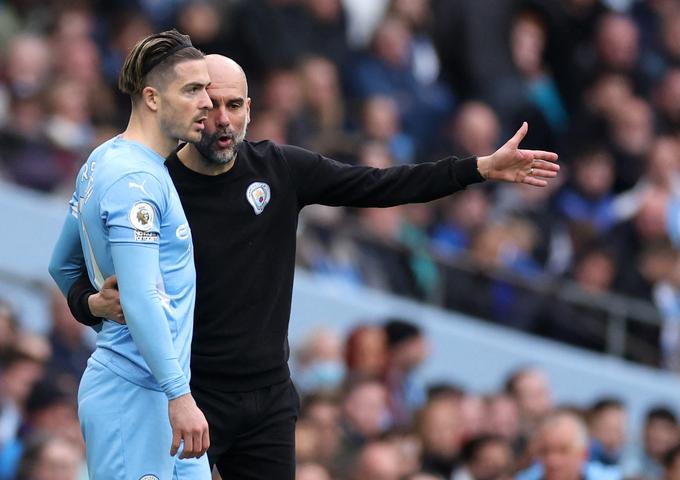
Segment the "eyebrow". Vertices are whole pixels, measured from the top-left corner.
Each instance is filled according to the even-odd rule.
[[[241,104],[245,103],[245,101],[244,97],[235,97],[237,98],[233,98],[225,100],[225,104]],[[220,102],[224,97],[211,96],[213,95],[208,95],[211,101],[215,104]]]

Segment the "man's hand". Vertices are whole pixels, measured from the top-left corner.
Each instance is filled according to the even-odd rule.
[[[544,151],[519,149],[519,144],[528,131],[528,126],[525,121],[522,126],[511,139],[507,141],[504,145],[491,155],[478,158],[478,170],[485,179],[494,180],[499,180],[518,183],[523,183],[544,188],[547,184],[547,179],[554,178],[559,170],[559,165],[554,163],[558,157],[556,153]]]
[[[99,293],[88,296],[88,304],[91,314],[97,317],[106,318],[121,324],[126,324],[125,320],[120,302],[120,298],[118,288],[116,275],[112,275],[106,279]]]
[[[203,455],[208,449],[210,445],[209,432],[207,420],[201,411],[197,406],[191,394],[189,393],[169,401],[168,405],[170,422],[173,434],[172,444],[170,454],[172,456],[176,455],[180,445],[180,440],[184,441],[184,447],[180,458],[197,458]]]

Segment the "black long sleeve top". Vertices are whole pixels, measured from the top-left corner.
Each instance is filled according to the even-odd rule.
[[[185,167],[174,153],[165,162],[178,192],[192,231],[197,279],[197,292],[191,362],[192,386],[230,391],[254,390],[286,380],[289,375],[287,363],[289,352],[287,337],[293,283],[298,215],[303,206],[317,203],[331,206],[384,207],[407,203],[426,202],[455,192],[483,179],[477,170],[475,157],[460,160],[450,157],[437,162],[380,169],[347,165],[297,147],[277,145],[268,141],[246,142],[240,146],[234,167],[224,174],[213,176],[202,175]],[[95,292],[85,274],[72,288],[69,294],[69,305],[80,323],[92,324],[98,320],[87,309],[87,296]]]

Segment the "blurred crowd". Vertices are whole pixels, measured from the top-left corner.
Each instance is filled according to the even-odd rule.
[[[513,371],[495,391],[482,393],[469,391],[450,383],[425,384],[419,377],[418,368],[429,354],[428,339],[415,323],[401,318],[388,318],[383,321],[356,324],[344,338],[325,328],[312,332],[295,356],[293,378],[302,397],[302,408],[296,432],[298,480],[520,480],[584,480],[653,479],[674,480],[680,478],[680,428],[673,406],[660,404],[649,407],[640,432],[630,432],[626,402],[614,397],[597,398],[589,405],[561,405],[555,403],[547,375],[538,368],[527,366]]]
[[[481,185],[432,204],[361,210],[311,207],[302,212],[298,264],[315,272],[427,301],[596,350],[604,350],[607,310],[589,310],[545,296],[520,291],[510,283],[479,278],[478,270],[503,271],[532,284],[554,279],[571,279],[584,297],[614,292],[654,302],[663,320],[661,328],[631,330],[635,341],[649,336],[655,354],[631,358],[677,370],[680,366],[680,254],[668,238],[666,215],[669,198],[680,195],[680,4],[675,0],[105,0],[0,0],[0,178],[67,199],[73,189],[74,175],[93,147],[124,129],[130,102],[115,89],[118,70],[132,44],[154,31],[176,27],[205,52],[231,56],[246,69],[253,103],[248,139],[297,144],[350,164],[381,167],[492,153],[526,120],[530,126],[523,147],[558,151],[562,168],[559,179],[544,190],[517,185]],[[496,392],[478,396],[451,385],[420,386],[410,381],[409,371],[425,356],[424,340],[413,325],[361,326],[344,341],[326,333],[313,338],[297,360],[296,380],[304,396],[298,432],[299,479],[411,479],[502,480],[522,471],[521,480],[582,478],[575,474],[585,467],[589,478],[680,478],[680,449],[676,416],[664,405],[649,411],[641,441],[625,431],[626,407],[620,400],[605,398],[590,407],[552,406],[547,378],[535,370],[520,371]],[[23,332],[9,305],[0,302],[0,479],[71,480],[82,470],[83,452],[73,398],[90,346],[60,297],[55,296],[51,335],[42,337]],[[464,259],[474,270],[446,270],[440,265]]]
[[[347,163],[383,167],[429,161],[450,155],[463,156],[492,154],[526,119],[530,126],[523,147],[558,151],[562,168],[559,180],[544,190],[516,185],[485,185],[430,204],[371,210],[311,208],[303,211],[299,265],[358,284],[385,289],[596,350],[604,350],[607,312],[597,308],[588,312],[553,298],[522,294],[506,284],[443,271],[441,264],[464,257],[483,270],[502,270],[535,285],[548,278],[573,280],[585,297],[614,292],[654,302],[665,322],[661,329],[632,325],[631,343],[645,338],[647,354],[626,354],[634,360],[677,369],[680,308],[677,249],[671,246],[665,227],[665,205],[680,187],[680,6],[676,0],[251,0],[247,1],[155,0],[6,0],[0,3],[0,176],[22,185],[68,198],[75,173],[94,146],[124,129],[130,102],[115,89],[118,70],[127,51],[139,39],[159,29],[177,27],[206,52],[230,55],[243,66],[249,78],[253,109],[248,138],[300,145]],[[367,242],[338,235],[352,230]]]
[[[586,405],[562,405],[555,402],[550,383],[560,381],[529,365],[515,370],[492,392],[474,392],[448,382],[424,383],[418,369],[429,357],[430,341],[414,321],[397,317],[356,322],[344,336],[325,326],[313,331],[294,349],[291,360],[293,378],[302,402],[296,431],[297,480],[607,480],[680,480],[680,429],[675,405],[651,404],[638,431],[631,431],[625,400],[613,397],[601,397]],[[88,477],[77,416],[77,386],[91,349],[84,327],[75,321],[57,291],[52,298],[53,330],[45,337],[22,332],[9,304],[0,301],[0,480],[83,480]]]

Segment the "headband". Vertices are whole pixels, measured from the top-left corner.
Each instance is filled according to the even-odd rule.
[[[181,50],[186,48],[190,48],[194,47],[190,44],[189,45],[185,44],[180,44],[170,49],[158,57],[154,60],[148,63],[146,67],[143,71],[143,76],[145,76],[153,69],[168,58],[168,57]]]

